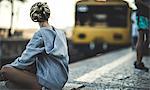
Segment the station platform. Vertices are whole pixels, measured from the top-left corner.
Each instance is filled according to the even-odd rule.
[[[101,54],[91,58],[74,63],[70,64],[69,67],[70,70],[69,75],[69,79],[64,88],[62,89],[65,90],[150,90],[150,72],[146,72],[138,70],[134,68],[133,64],[136,59],[136,55],[135,51],[132,51],[131,48],[126,48],[119,50],[110,52],[105,54]],[[148,68],[150,69],[150,57],[148,56],[143,58],[143,61]],[[6,88],[5,83],[6,82],[0,82],[0,90],[13,90],[11,89]]]
[[[112,52],[102,55],[91,58],[88,59],[83,61],[71,64],[70,65],[70,70],[69,79],[66,85],[65,86],[64,90],[150,90],[150,71],[149,73],[135,69],[133,65],[133,64],[136,59],[136,55],[135,51],[132,51],[131,48],[127,48],[125,49],[124,49]],[[143,58],[143,61],[148,68],[150,69],[150,57],[148,56]]]

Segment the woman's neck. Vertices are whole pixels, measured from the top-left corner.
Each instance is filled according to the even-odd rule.
[[[43,22],[39,22],[40,29],[42,27],[50,27],[50,26],[48,22],[49,21],[45,21]]]
[[[49,30],[53,30],[52,26],[47,22],[49,21],[42,21],[44,22],[39,22],[39,24],[40,28],[45,27],[49,28]]]

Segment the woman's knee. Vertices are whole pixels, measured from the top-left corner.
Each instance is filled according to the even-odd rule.
[[[13,67],[6,65],[4,66],[2,66],[1,71],[2,72],[5,74],[9,73],[13,68]]]
[[[136,47],[136,49],[141,50],[142,48],[142,43],[141,42],[137,42]]]

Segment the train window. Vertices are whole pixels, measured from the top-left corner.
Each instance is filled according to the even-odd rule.
[[[75,19],[76,21],[76,25],[83,25],[81,26],[86,25],[94,26],[99,25],[106,25],[110,27],[126,27],[127,25],[127,13],[128,11],[127,6],[123,5],[106,5],[108,6],[104,5],[100,6],[96,5],[89,5],[85,6],[77,5],[76,10],[76,15]]]
[[[77,11],[80,12],[87,12],[88,11],[88,7],[85,5],[81,5],[83,6],[78,6]]]

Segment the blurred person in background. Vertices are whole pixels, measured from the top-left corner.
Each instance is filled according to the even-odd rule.
[[[27,45],[26,48],[20,57],[19,57],[13,62],[2,67],[0,71],[0,81],[4,81],[8,80],[10,82],[23,88],[23,89],[42,90],[61,90],[64,86],[68,79],[68,70],[69,72],[68,66],[69,58],[68,53],[68,49],[66,39],[64,32],[55,28],[48,23],[48,19],[50,16],[50,10],[47,4],[48,3],[37,2],[31,7],[30,12],[30,16],[33,21],[39,23],[40,28],[34,35],[30,41]]]
[[[138,36],[138,29],[136,15],[136,10],[132,10],[131,18],[132,24],[132,31],[131,32],[132,40],[131,45],[132,43],[132,50],[135,50],[136,49],[136,45]]]
[[[143,56],[146,49],[148,49],[150,41],[149,38],[150,40],[150,35],[149,37],[150,33],[150,5],[149,7],[150,3],[150,0],[136,0],[137,12],[137,19],[138,29],[139,35],[136,47],[137,48],[136,50],[137,54],[137,58],[135,62],[134,63],[135,68],[141,70],[148,72],[150,70],[146,67],[145,67],[144,63],[142,61]]]

